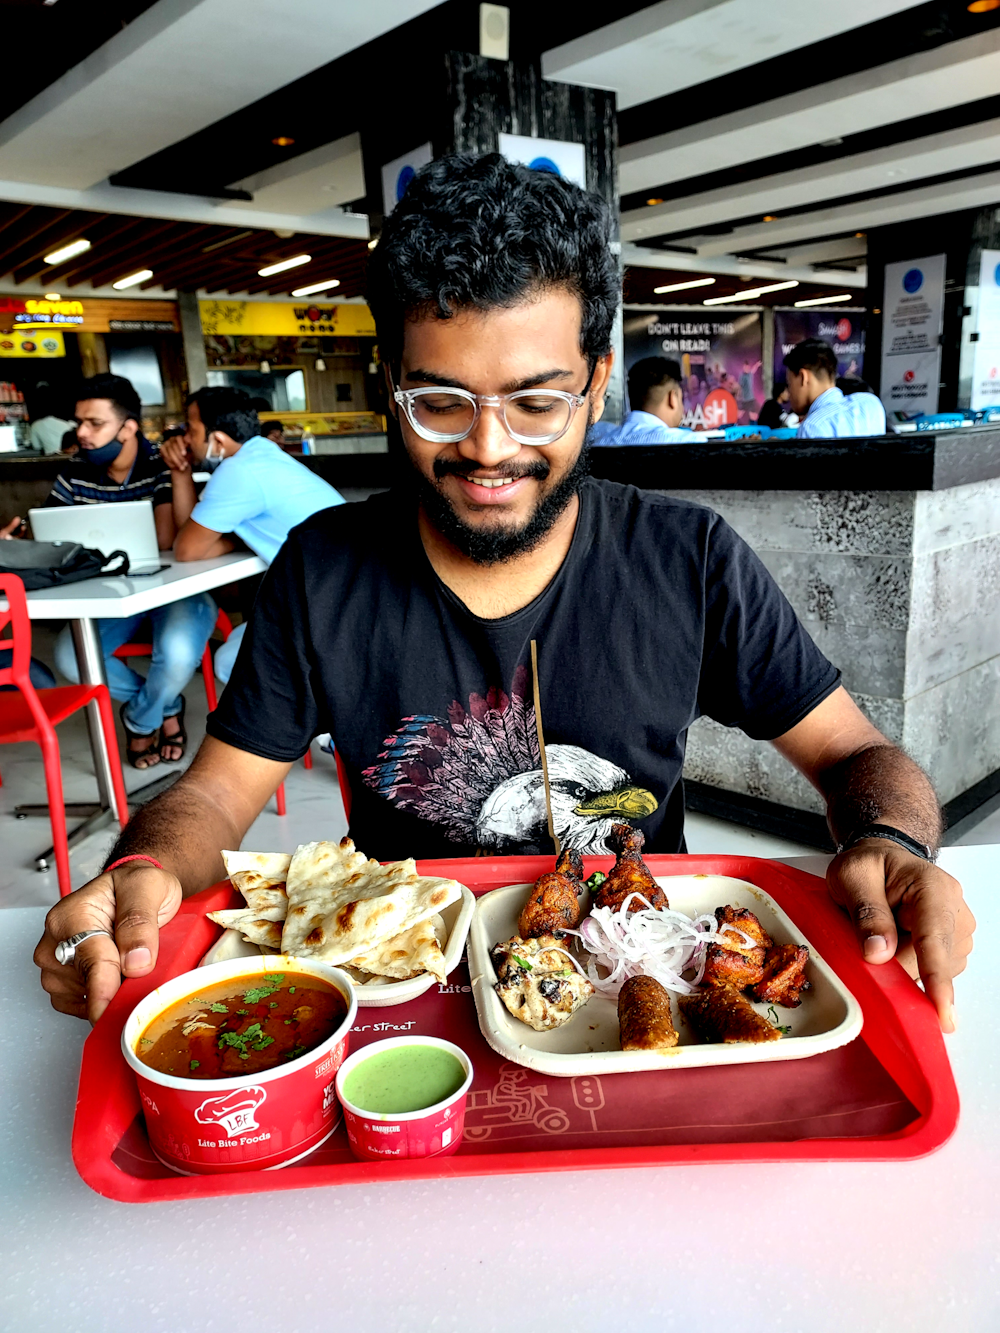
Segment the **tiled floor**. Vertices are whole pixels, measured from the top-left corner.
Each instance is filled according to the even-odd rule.
[[[34,869],[32,857],[52,843],[48,819],[16,819],[11,815],[15,805],[45,801],[43,768],[37,746],[24,744],[0,747],[0,907],[53,904],[58,895],[54,869],[42,874]],[[293,850],[301,841],[340,838],[347,830],[333,759],[313,746],[314,768],[310,771],[296,763],[286,783],[287,816],[279,818],[272,798],[249,832],[243,846],[256,850]],[[689,813],[685,827],[690,852],[742,853],[767,857],[806,855],[814,849],[699,814]],[[96,798],[86,726],[81,712],[59,727],[66,801],[88,801]],[[98,872],[115,835],[108,828],[85,841],[71,852],[73,886],[77,888]],[[188,729],[197,742],[203,734],[206,706],[200,675],[186,690]],[[955,841],[959,844],[1000,843],[1000,813],[998,809]],[[126,786],[131,793],[170,771],[178,771],[183,765],[162,765],[144,773],[125,767]],[[44,641],[37,644],[46,657]]]

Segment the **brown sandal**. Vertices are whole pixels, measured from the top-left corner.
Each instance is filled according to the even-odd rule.
[[[144,771],[157,765],[161,760],[159,749],[160,743],[158,731],[151,734],[138,733],[133,731],[128,725],[125,719],[125,710],[128,704],[122,703],[119,714],[126,737],[126,746],[125,755],[130,766],[139,771]],[[150,743],[140,750],[134,750],[130,748],[132,741],[147,741]],[[140,760],[146,760],[140,764]]]
[[[179,762],[183,759],[187,743],[187,738],[184,728],[184,719],[186,707],[186,700],[181,696],[182,709],[176,714],[168,716],[177,721],[178,730],[170,736],[161,728],[159,735],[159,752],[162,762],[172,763]],[[163,752],[166,747],[179,747],[182,753],[176,758],[168,758]],[[169,720],[165,716],[164,721]]]

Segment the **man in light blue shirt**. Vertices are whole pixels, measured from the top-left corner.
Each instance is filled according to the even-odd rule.
[[[615,430],[597,436],[591,435],[590,442],[596,446],[623,446],[682,443],[696,440],[697,432],[679,428],[684,412],[681,370],[677,362],[661,357],[649,357],[636,362],[628,372],[629,400],[632,408],[622,425]]]
[[[832,348],[820,339],[806,339],[794,346],[784,358],[790,406],[802,419],[796,433],[796,438],[822,438],[856,436],[877,436],[886,434],[885,412],[879,399],[872,393],[859,392],[846,395],[836,386],[837,364]]]
[[[160,453],[172,471],[174,518],[178,530],[173,549],[178,561],[205,559],[234,550],[234,543],[227,534],[233,534],[270,565],[291,529],[319,511],[345,502],[335,489],[264,436],[249,394],[237,389],[208,386],[191,395],[187,405],[187,433],[165,442]],[[246,626],[244,621],[216,653],[215,673],[222,682],[228,682]],[[192,472],[195,465],[212,473],[199,499],[195,494]]]

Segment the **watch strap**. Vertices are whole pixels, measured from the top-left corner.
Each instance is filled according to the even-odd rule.
[[[848,850],[864,839],[877,838],[891,841],[924,860],[934,863],[936,855],[929,846],[920,842],[904,832],[886,824],[871,824],[855,830],[837,849],[838,854]]]

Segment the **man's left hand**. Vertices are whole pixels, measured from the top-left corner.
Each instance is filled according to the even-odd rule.
[[[895,957],[912,977],[919,975],[927,994],[936,1007],[944,1033],[955,1029],[953,978],[965,970],[976,922],[964,899],[960,884],[943,870],[885,839],[866,839],[834,858],[827,869],[827,882],[832,898],[849,911],[867,963],[882,964]]]
[[[171,471],[182,472],[189,471],[192,463],[192,456],[183,436],[175,436],[163,441],[160,447],[160,455],[163,461]]]

